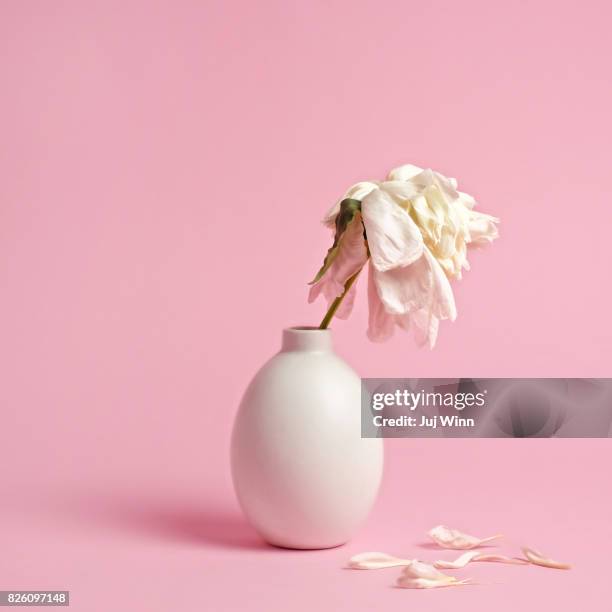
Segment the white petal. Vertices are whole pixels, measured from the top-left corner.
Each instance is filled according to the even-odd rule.
[[[411,200],[411,210],[415,217],[417,225],[421,231],[431,242],[435,243],[440,240],[442,228],[444,227],[444,215],[437,211],[430,208],[427,198],[422,193]]]
[[[406,566],[411,564],[413,560],[407,560],[394,557],[385,553],[375,552],[366,552],[351,557],[348,563],[348,567],[352,569],[381,569],[400,566]]]
[[[396,585],[401,588],[421,589],[442,588],[444,587],[459,586],[470,584],[470,579],[460,580],[454,579],[450,581],[440,581],[424,579],[414,579],[401,576],[397,580]]]
[[[499,223],[499,219],[487,214],[474,211],[470,211],[470,215],[468,224],[471,241],[474,244],[480,245],[489,243],[496,239],[499,235],[496,223]]]
[[[434,562],[434,567],[442,569],[459,569],[464,567],[471,562],[492,562],[512,564],[525,564],[529,561],[517,558],[512,558],[502,555],[488,554],[484,554],[479,551],[472,550],[464,553],[453,561],[441,560]]]
[[[450,202],[454,202],[454,201],[459,199],[459,193],[457,190],[457,181],[454,179],[445,177],[445,176],[438,172],[433,171],[434,180],[434,184],[436,184]]]
[[[428,531],[428,534],[437,544],[443,548],[462,550],[475,548],[485,543],[502,537],[501,535],[497,535],[485,538],[478,538],[447,527],[440,525]]]
[[[450,319],[453,322],[456,318],[457,314],[453,291],[449,281],[444,271],[435,258],[426,247],[423,253],[429,264],[432,278],[432,302],[429,306],[431,312],[440,320]]]
[[[393,201],[387,193],[378,189],[365,196],[362,202],[362,215],[373,265],[380,271],[384,271],[403,266],[409,265],[419,259],[423,251],[423,238],[417,226],[406,211]]]
[[[421,173],[423,169],[413,165],[409,164],[405,164],[390,171],[387,177],[387,181],[407,181],[411,179]]]
[[[516,564],[523,565],[529,562],[525,560],[520,558],[513,558],[502,555],[490,554],[478,554],[476,558],[473,559],[473,561],[484,562],[492,562],[499,563]]]
[[[452,579],[453,577],[445,574],[436,569],[433,565],[416,560],[413,560],[413,562],[403,570],[403,575],[415,578],[424,578],[434,580]]]
[[[381,301],[377,291],[374,278],[375,270],[370,261],[369,269],[368,288],[369,316],[367,336],[370,340],[376,342],[383,342],[389,339],[393,335],[395,322],[393,316],[387,313]]]
[[[419,196],[421,189],[412,183],[403,181],[386,181],[380,184],[380,189],[390,195],[395,201],[397,203],[405,209],[409,209],[411,200]]]
[[[456,318],[456,310],[453,292],[449,282],[443,270],[426,246],[423,252],[423,256],[411,265],[382,272],[374,267],[374,279],[380,298],[389,314],[403,315],[409,312],[416,311],[426,308],[430,314],[442,320]]]
[[[468,551],[457,558],[453,561],[437,560],[439,561],[434,562],[434,567],[442,569],[459,569],[464,567],[471,561],[480,554],[478,551]]]
[[[440,572],[430,564],[423,563],[415,560],[408,566],[403,571],[396,583],[400,588],[415,588],[419,589],[428,588],[437,588],[451,586],[457,586],[469,583],[469,580],[459,580],[452,576]]]
[[[411,265],[382,272],[372,267],[373,278],[380,298],[387,313],[394,315],[403,315],[409,312],[418,310],[428,305],[431,299],[432,278],[426,257],[422,257]]]
[[[356,199],[361,201],[372,191],[378,187],[378,183],[371,181],[364,181],[355,184],[349,188],[341,199],[337,201],[324,218],[323,223],[329,227],[333,228],[335,223],[335,219],[339,212],[341,201],[348,198]]]
[[[467,208],[471,210],[475,206],[476,202],[474,197],[466,193],[458,191],[459,197],[459,201]]]
[[[439,327],[439,320],[427,307],[419,310],[412,312],[407,315],[410,319],[410,326],[412,327],[415,341],[418,346],[423,346],[427,344],[430,349],[434,348],[437,339]]]
[[[526,557],[529,562],[535,565],[556,569],[571,569],[571,564],[563,563],[544,557],[540,552],[523,546],[522,550]]]

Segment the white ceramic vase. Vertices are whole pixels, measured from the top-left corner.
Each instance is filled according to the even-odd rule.
[[[239,501],[248,519],[266,541],[277,546],[300,549],[317,549],[334,547],[346,543],[366,517],[376,497],[382,473],[383,447],[381,438],[361,438],[361,390],[359,377],[332,349],[331,331],[314,328],[292,328],[284,330],[281,351],[263,366],[250,384],[242,400],[234,425],[231,449],[232,476]]]

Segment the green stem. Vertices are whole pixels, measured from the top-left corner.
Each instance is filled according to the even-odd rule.
[[[332,319],[339,307],[342,301],[345,297],[354,283],[358,276],[361,271],[361,269],[352,276],[347,280],[344,286],[344,290],[342,294],[333,301],[331,305],[320,324],[319,329],[327,329]]]

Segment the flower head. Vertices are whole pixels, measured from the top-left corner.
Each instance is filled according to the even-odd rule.
[[[334,315],[344,319],[350,314],[354,299],[356,277],[369,259],[369,339],[382,342],[392,336],[396,325],[405,330],[412,329],[418,344],[435,345],[440,320],[456,318],[456,308],[449,279],[461,279],[462,270],[468,270],[467,247],[472,244],[485,244],[497,238],[496,218],[474,210],[475,200],[470,196],[457,190],[457,182],[432,170],[424,170],[412,165],[405,165],[391,171],[384,182],[362,182],[352,186],[329,212],[323,222],[335,231],[334,242],[325,259],[323,266],[311,284],[309,302],[322,293],[331,306],[324,324]]]

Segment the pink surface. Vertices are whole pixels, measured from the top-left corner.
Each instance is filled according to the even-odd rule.
[[[609,230],[612,219],[609,191],[612,89],[609,76],[609,4],[602,2],[426,2],[3,2],[0,8],[0,289],[0,543],[0,588],[70,588],[74,610],[233,610],[342,609],[514,610],[543,604],[555,610],[574,610],[588,599],[591,610],[606,610],[612,507],[608,483],[612,451],[609,441],[392,440],[387,446],[387,470],[379,501],[368,524],[350,546],[325,552],[299,553],[263,548],[238,514],[229,479],[227,456],[231,422],[243,388],[262,361],[277,349],[282,326],[318,323],[324,305],[306,305],[306,283],[319,267],[330,237],[317,222],[344,187],[408,161],[451,175],[489,211],[502,217],[500,241],[472,258],[473,270],[455,288],[460,318],[443,326],[435,352],[418,351],[406,335],[380,346],[367,342],[364,282],[352,320],[335,325],[336,348],[363,376],[609,376],[612,351]],[[502,530],[513,544],[527,543],[577,567],[569,572],[478,564],[460,572],[479,579],[482,585],[424,593],[389,588],[398,572],[350,572],[340,568],[351,554],[370,549],[433,560],[437,552],[419,547],[424,531],[441,521],[483,536]]]

